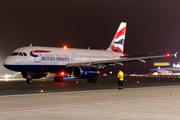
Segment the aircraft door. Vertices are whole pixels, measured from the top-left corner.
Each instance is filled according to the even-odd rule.
[[[41,61],[41,59],[40,54],[38,49],[34,48],[32,49],[32,53],[34,57],[34,62],[36,63],[40,63]]]
[[[72,54],[71,61],[75,61],[76,60],[76,56],[73,52]]]

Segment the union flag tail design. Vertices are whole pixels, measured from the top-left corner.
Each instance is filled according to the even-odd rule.
[[[107,50],[114,51],[115,52],[119,52],[123,53],[124,47],[125,36],[126,28],[126,24],[128,23],[124,22],[121,22],[121,23],[112,41],[110,45]]]

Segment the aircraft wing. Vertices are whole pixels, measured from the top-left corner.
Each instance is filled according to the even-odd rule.
[[[155,55],[157,56],[152,56],[140,57],[126,58],[128,59],[123,58],[125,59],[118,58],[120,59],[105,60],[99,61],[95,61],[80,63],[71,63],[67,64],[66,68],[67,67],[80,66],[88,66],[99,65],[106,64],[104,65],[109,64],[117,64],[122,65],[122,62],[138,61],[145,63],[147,62],[144,60],[159,58],[167,57],[168,56],[166,55]],[[168,58],[169,56],[173,56],[177,57],[177,53],[173,54],[167,54],[169,55]]]

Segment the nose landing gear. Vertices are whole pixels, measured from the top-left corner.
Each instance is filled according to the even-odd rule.
[[[33,80],[32,82],[32,78],[30,74],[29,76],[28,74],[26,82],[28,84],[32,84]]]
[[[57,76],[54,78],[54,82],[63,82],[63,77],[61,76]]]
[[[95,83],[97,82],[97,77],[93,77],[95,78],[89,78],[87,79],[90,84],[92,82]]]

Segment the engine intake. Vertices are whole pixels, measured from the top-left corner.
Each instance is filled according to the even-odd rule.
[[[84,66],[80,66],[78,67],[74,67],[72,71],[74,76],[77,78],[82,79],[89,78],[93,78],[99,75],[99,70],[98,72],[95,68]]]

